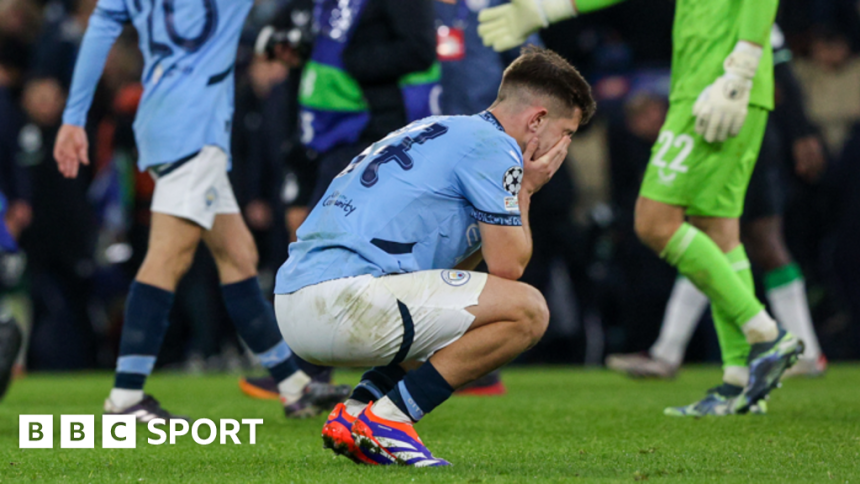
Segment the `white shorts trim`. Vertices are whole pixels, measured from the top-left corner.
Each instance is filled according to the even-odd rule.
[[[211,229],[217,214],[240,213],[227,173],[228,156],[220,147],[207,145],[193,158],[166,175],[159,177],[153,174],[155,185],[151,207],[152,212],[163,213],[192,221],[207,230]]]
[[[436,352],[457,340],[468,330],[475,317],[464,308],[476,305],[487,280],[487,274],[483,273],[452,270],[431,270],[375,278],[368,275],[333,280],[303,288],[295,293],[276,295],[275,309],[280,329],[291,349],[302,358],[312,363],[330,366],[380,366],[392,363],[404,344],[404,323],[397,301],[404,304],[411,316],[415,335],[403,361],[426,361]]]

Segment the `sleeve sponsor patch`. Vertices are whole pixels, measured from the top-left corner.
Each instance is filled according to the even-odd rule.
[[[484,212],[473,208],[472,215],[477,221],[492,225],[513,226],[521,226],[522,223],[520,215],[509,214],[501,215]]]

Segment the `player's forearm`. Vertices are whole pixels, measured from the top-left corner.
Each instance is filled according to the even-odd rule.
[[[739,18],[740,23],[739,32],[739,40],[747,41],[762,47],[768,45],[778,6],[778,0],[744,0],[741,6]]]
[[[530,197],[521,190],[519,195],[520,225],[516,226],[479,223],[482,239],[482,250],[483,258],[486,262],[489,273],[501,278],[511,280],[519,280],[531,258],[533,248],[529,217]]]
[[[523,271],[531,259],[533,252],[533,243],[529,212],[531,199],[531,195],[526,193],[525,190],[521,190],[518,195],[518,202],[521,215],[522,228],[524,233],[524,245],[520,260]]]
[[[97,84],[101,75],[108,55],[113,44],[122,31],[123,23],[117,16],[97,8],[90,18],[87,30],[81,45],[74,70],[69,96],[63,116],[63,123],[79,126],[84,126]]]

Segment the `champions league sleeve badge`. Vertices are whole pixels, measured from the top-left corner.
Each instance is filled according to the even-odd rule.
[[[518,166],[513,166],[506,171],[503,180],[503,189],[512,195],[517,196],[522,184],[523,174],[523,168]]]
[[[470,273],[465,271],[453,270],[444,270],[440,272],[443,281],[452,286],[461,286],[465,284],[469,281],[470,277]]]

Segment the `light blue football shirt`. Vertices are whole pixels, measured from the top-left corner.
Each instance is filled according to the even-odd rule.
[[[139,45],[144,61],[142,80],[144,91],[133,127],[140,157],[138,164],[141,169],[182,159],[197,152],[205,145],[215,145],[230,153],[230,136],[234,105],[234,66],[240,33],[254,0],[99,0],[90,20],[78,55],[63,123],[84,126],[93,95],[111,47],[127,22],[132,22],[139,35]]]
[[[370,274],[375,277],[423,270],[452,268],[481,247],[478,223],[521,226],[517,195],[522,177],[523,155],[515,140],[506,134],[491,112],[471,116],[439,116],[419,120],[375,143],[353,161],[333,182],[297,233],[298,241],[290,245],[289,258],[277,273],[276,294],[292,293],[306,286],[334,279]]]

